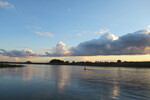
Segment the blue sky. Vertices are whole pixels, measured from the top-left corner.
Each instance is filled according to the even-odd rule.
[[[29,48],[34,51],[40,53],[46,50],[42,48],[52,48],[56,45],[58,41],[62,41],[68,46],[76,46],[82,42],[90,40],[99,38],[102,34],[98,34],[98,32],[103,30],[108,31],[112,33],[117,36],[122,36],[128,33],[132,33],[141,29],[146,29],[150,24],[150,19],[149,21],[150,15],[149,11],[150,9],[150,0],[0,0],[0,37],[1,35],[0,44],[0,48],[7,50],[19,50],[25,48]]]

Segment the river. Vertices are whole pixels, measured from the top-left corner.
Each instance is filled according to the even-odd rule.
[[[83,66],[63,65],[33,65],[28,64],[27,67],[17,68],[1,68],[0,71],[0,100],[150,100],[150,69],[143,68],[133,68],[111,67],[87,67],[87,70],[83,70]]]

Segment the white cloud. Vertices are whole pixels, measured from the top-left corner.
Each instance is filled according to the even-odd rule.
[[[38,54],[27,48],[24,49],[20,51],[18,50],[7,51],[3,49],[0,49],[0,54],[4,56],[15,57],[27,57],[34,56],[38,56]]]
[[[104,41],[111,40],[118,40],[118,37],[111,33],[107,33],[103,34],[100,38],[102,38],[100,39]]]
[[[145,29],[141,30],[134,32],[136,34],[149,34],[150,32],[150,30],[148,29]]]
[[[26,26],[26,28],[30,30],[31,31],[32,31],[36,34],[47,37],[54,37],[54,35],[52,33],[48,32],[38,32],[40,31],[44,28],[40,26]]]
[[[0,1],[0,8],[15,8],[15,6],[6,1]]]
[[[54,37],[54,35],[52,33],[48,32],[43,33],[41,32],[35,32],[36,34],[47,37]]]
[[[101,29],[98,31],[94,33],[103,34],[108,33],[110,31],[107,29]]]
[[[150,29],[150,25],[146,26]]]
[[[62,42],[58,42],[51,50],[50,52],[46,52],[46,56],[67,56],[69,54],[69,50],[66,49],[66,44],[65,44]]]
[[[94,31],[84,30],[82,31],[78,30],[74,30],[72,31],[76,33],[76,36],[81,36],[87,34],[101,34],[110,33],[108,29],[100,29],[99,31]]]

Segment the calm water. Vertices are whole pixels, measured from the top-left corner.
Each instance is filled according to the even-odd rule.
[[[146,69],[126,68],[110,68],[100,67],[102,68],[94,67],[89,67],[88,70],[84,71],[82,67],[80,66],[49,65],[25,65],[28,67],[20,68],[4,68],[0,69],[0,100],[150,100],[150,69]]]

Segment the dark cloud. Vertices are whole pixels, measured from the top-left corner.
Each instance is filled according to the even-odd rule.
[[[145,54],[149,53],[150,43],[150,31],[148,30],[141,30],[136,32],[127,34],[118,38],[112,34],[111,33],[107,33],[103,35],[98,39],[96,39],[88,41],[81,43],[76,47],[72,47],[70,51],[72,56],[82,56],[99,55],[130,55],[141,54]]]
[[[4,56],[15,57],[25,57],[34,56],[38,56],[37,53],[35,53],[31,50],[27,48],[24,49],[20,51],[18,50],[7,51],[3,49],[0,49],[0,54]]]
[[[149,54],[150,52],[150,31],[145,29],[146,30],[141,30],[136,32],[127,34],[120,37],[118,37],[110,33],[106,33],[100,36],[102,37],[88,41],[86,41],[81,43],[77,46],[75,47],[71,47],[67,49],[65,44],[62,42],[58,42],[52,49],[47,52],[46,52],[43,54],[38,54],[27,48],[20,51],[17,50],[7,51],[3,49],[0,49],[0,55],[12,57],[20,57],[39,56],[41,57],[46,56],[46,57],[53,56],[85,56],[104,55],[128,55],[145,54]]]

